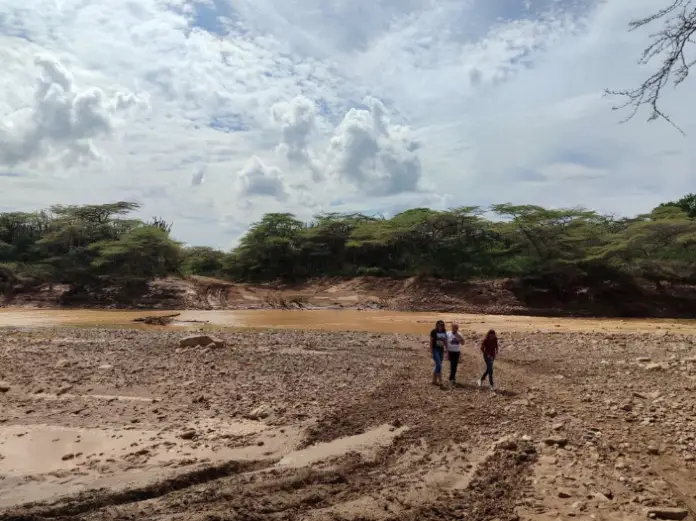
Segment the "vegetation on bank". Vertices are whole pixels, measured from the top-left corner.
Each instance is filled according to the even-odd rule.
[[[478,278],[515,278],[560,294],[578,289],[633,285],[641,279],[663,286],[696,283],[696,194],[690,194],[677,201],[662,204],[648,213],[631,218],[618,218],[583,209],[549,209],[528,205],[496,204],[486,211],[474,206],[441,211],[415,207],[388,219],[360,214],[322,214],[307,224],[286,213],[270,213],[252,225],[233,252],[225,252],[205,247],[185,247],[170,237],[171,226],[159,219],[147,222],[129,217],[138,207],[136,203],[120,202],[106,205],[58,206],[35,213],[14,212],[0,213],[0,287],[7,293],[30,290],[45,284],[66,284],[74,295],[105,290],[130,292],[142,289],[153,279],[171,274],[212,276],[234,281],[262,282],[276,280],[296,281],[321,276],[428,276],[462,281]]]

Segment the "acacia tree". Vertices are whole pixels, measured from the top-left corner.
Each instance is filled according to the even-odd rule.
[[[626,120],[631,119],[642,107],[648,105],[650,112],[649,121],[662,118],[681,131],[668,115],[660,108],[659,102],[664,89],[670,82],[677,86],[687,78],[691,67],[696,61],[689,53],[696,29],[696,0],[670,0],[669,5],[650,16],[629,23],[629,30],[633,31],[663,22],[662,29],[652,35],[652,43],[643,51],[639,64],[647,64],[654,59],[663,59],[660,67],[639,86],[633,89],[616,91],[608,90],[609,94],[621,96],[626,102],[614,108],[620,109],[630,107],[631,111]]]

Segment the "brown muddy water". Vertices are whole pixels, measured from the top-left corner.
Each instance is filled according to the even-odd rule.
[[[685,333],[696,333],[696,320],[551,318],[545,317],[455,314],[420,313],[383,311],[334,310],[255,310],[251,311],[191,310],[182,312],[173,325],[181,327],[314,329],[340,331],[361,331],[418,334],[426,334],[438,319],[459,323],[462,329],[482,332],[491,328],[508,331],[575,331],[636,332],[665,331]],[[61,326],[146,328],[157,329],[170,326],[148,326],[132,321],[140,317],[172,314],[174,311],[124,311],[92,310],[0,309],[0,327],[38,327]]]

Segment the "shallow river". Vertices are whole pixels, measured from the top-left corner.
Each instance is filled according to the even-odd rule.
[[[214,327],[323,329],[407,333],[427,333],[440,318],[448,322],[457,321],[464,330],[482,332],[490,328],[508,331],[617,331],[667,331],[696,334],[696,320],[624,319],[586,319],[485,315],[420,313],[381,311],[335,310],[308,310],[288,311],[274,310],[230,311],[215,310],[211,311],[182,311],[177,320],[182,321],[174,326],[198,327],[205,326]],[[0,309],[0,327],[14,326],[19,327],[65,326],[157,328],[132,322],[135,318],[153,315],[168,315],[174,311],[140,311],[68,310]],[[207,324],[188,323],[183,321],[206,321]]]

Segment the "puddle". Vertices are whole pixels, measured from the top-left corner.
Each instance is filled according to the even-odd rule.
[[[696,320],[551,318],[545,317],[423,313],[384,311],[334,310],[258,310],[236,311],[214,310],[185,310],[179,312],[180,329],[192,328],[211,327],[278,328],[385,332],[392,333],[427,334],[436,320],[457,321],[463,329],[481,333],[491,328],[512,331],[652,331],[663,330],[688,332],[696,330]],[[60,309],[11,309],[0,309],[0,327],[43,327],[58,326],[123,327],[138,329],[172,329],[171,326],[148,326],[132,320],[150,315],[168,315],[174,311],[144,311]],[[202,322],[187,324],[186,321]]]

